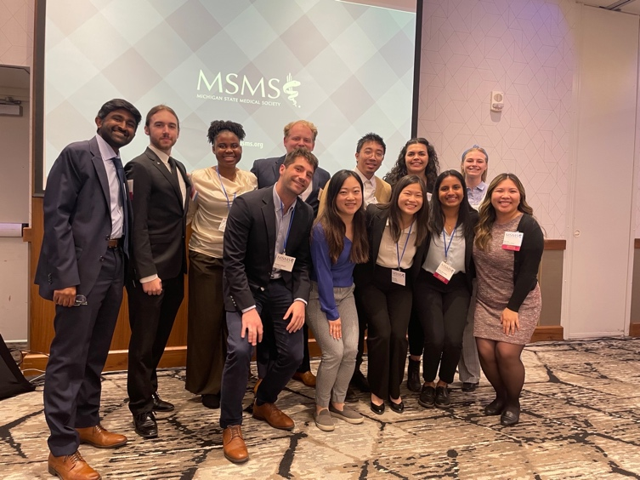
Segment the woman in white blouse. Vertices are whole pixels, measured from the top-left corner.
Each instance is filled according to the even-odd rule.
[[[422,325],[425,339],[423,376],[425,381],[418,401],[422,406],[445,408],[450,405],[448,385],[453,382],[455,371],[461,354],[463,333],[467,319],[473,274],[472,255],[474,228],[478,217],[476,212],[469,207],[464,179],[458,171],[448,170],[438,176],[430,205],[428,251],[414,288],[414,306]]]
[[[241,141],[246,137],[242,125],[229,121],[212,121],[207,135],[218,165],[194,171],[190,177],[196,193],[190,207],[189,216],[192,232],[189,244],[189,289],[186,390],[202,396],[202,404],[209,408],[219,408],[221,380],[226,354],[226,340],[227,334],[224,310],[222,283],[223,273],[222,257],[223,249],[223,237],[228,213],[236,197],[257,188],[257,180],[254,174],[237,168],[242,155]]]

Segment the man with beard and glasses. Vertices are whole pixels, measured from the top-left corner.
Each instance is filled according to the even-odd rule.
[[[130,275],[126,283],[131,331],[131,337],[129,345],[127,390],[130,398],[129,408],[133,415],[135,432],[143,438],[153,438],[159,436],[154,412],[169,412],[175,408],[172,404],[161,399],[157,392],[158,388],[157,367],[164,351],[176,316],[184,297],[184,275],[187,269],[185,246],[187,203],[190,184],[184,165],[171,156],[172,148],[178,139],[180,128],[178,118],[174,110],[164,104],[152,108],[147,114],[144,130],[149,137],[150,144],[144,152],[126,165],[125,170],[131,186],[133,217],[131,244],[132,250]]]
[[[50,473],[64,479],[99,479],[100,475],[84,461],[78,450],[80,442],[100,448],[116,448],[128,442],[125,436],[106,431],[100,424],[101,373],[107,357],[123,295],[124,263],[129,250],[129,222],[131,215],[126,184],[119,150],[133,140],[141,115],[133,105],[123,99],[115,99],[103,104],[95,119],[98,134],[90,140],[73,143],[63,149],[49,173],[44,198],[44,236],[35,279],[40,295],[56,304],[54,324],[55,335],[52,341],[45,375],[44,396],[45,417],[50,430],[48,468]]]

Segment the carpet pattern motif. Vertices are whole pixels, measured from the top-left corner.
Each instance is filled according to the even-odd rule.
[[[370,412],[368,394],[361,394],[355,407],[366,417],[362,425],[351,425],[337,419],[335,432],[322,432],[313,423],[314,390],[292,380],[277,403],[297,424],[293,432],[278,431],[245,413],[243,430],[251,461],[239,467],[223,459],[218,410],[208,410],[184,388],[184,370],[160,371],[160,394],[177,406],[174,412],[157,415],[160,437],[145,441],[135,434],[127,404],[126,373],[104,374],[102,407],[103,425],[109,430],[127,435],[130,443],[116,450],[101,450],[82,445],[80,451],[88,462],[108,479],[208,479],[229,478],[258,479],[270,478],[313,479],[446,478],[477,479],[640,478],[640,339],[601,339],[595,340],[532,344],[523,353],[527,376],[522,398],[521,422],[515,427],[501,427],[498,417],[483,416],[482,408],[493,399],[492,390],[484,377],[475,393],[463,393],[459,384],[452,384],[451,409],[421,408],[416,394],[402,388],[406,411],[400,415],[387,408],[383,416]],[[0,477],[7,479],[32,479],[51,478],[46,467],[48,430],[43,415],[41,387],[37,391],[0,401]],[[252,403],[251,380],[244,401],[246,408]]]

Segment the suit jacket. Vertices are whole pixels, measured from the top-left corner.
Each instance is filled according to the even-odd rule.
[[[373,280],[375,271],[377,267],[376,263],[382,238],[389,214],[389,210],[380,208],[376,205],[369,205],[367,208],[367,228],[369,244],[369,261],[364,264],[357,264],[354,270],[354,281],[357,287],[361,287],[368,284]],[[428,244],[426,238],[421,244],[417,246],[412,265],[406,276],[414,282],[417,278],[425,258]]]
[[[223,263],[224,267],[223,284],[226,311],[240,311],[255,305],[254,292],[267,288],[275,257],[276,227],[275,207],[273,200],[273,186],[244,194],[234,201],[228,217],[224,237]],[[293,298],[308,300],[310,288],[309,274],[310,262],[310,253],[309,242],[313,216],[312,208],[298,199],[287,243],[286,254],[296,258],[292,272],[282,271],[282,278],[293,293]]]
[[[184,180],[186,188],[185,200],[183,200],[178,180],[151,149],[147,148],[145,152],[125,165],[125,170],[128,180],[133,180],[132,197],[133,214],[131,267],[136,280],[157,274],[161,279],[172,279],[186,272],[185,237],[188,199],[190,184],[184,165],[176,160],[177,170]]]
[[[110,195],[107,174],[97,141],[95,137],[90,140],[73,143],[64,148],[56,160],[49,174],[44,199],[44,236],[34,282],[39,285],[39,293],[43,298],[52,300],[53,291],[73,286],[77,286],[77,293],[85,295],[92,290],[98,275],[112,229],[110,211]],[[128,201],[124,208],[130,208]]]
[[[284,162],[285,156],[255,160],[251,172],[256,175],[259,189],[272,186],[276,183],[280,176],[279,169]],[[312,191],[305,201],[312,207],[315,216],[317,216],[319,205],[319,192],[326,184],[330,178],[330,173],[319,167],[314,171]]]
[[[374,175],[376,182],[376,186],[375,190],[374,195],[376,199],[379,204],[387,203],[391,197],[391,186],[387,182],[380,178]],[[317,217],[320,217],[326,207],[326,194],[327,188],[322,188],[319,194],[319,208],[317,213]]]

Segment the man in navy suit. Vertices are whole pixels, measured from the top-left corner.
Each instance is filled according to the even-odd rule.
[[[126,436],[108,432],[101,426],[99,414],[102,370],[107,357],[123,294],[125,257],[128,253],[128,224],[131,214],[119,149],[131,142],[141,119],[139,111],[126,100],[114,99],[104,104],[96,116],[97,135],[90,140],[69,144],[60,154],[49,173],[44,200],[44,236],[35,279],[42,297],[53,301],[56,305],[54,324],[55,335],[52,341],[45,377],[44,394],[45,417],[50,430],[48,468],[50,473],[64,479],[99,479],[100,475],[84,461],[78,450],[79,443],[86,443],[101,448],[114,448],[126,444]]]
[[[171,151],[179,136],[179,120],[174,110],[163,104],[152,108],[147,115],[144,129],[151,142],[144,153],[134,159],[125,166],[127,178],[131,185],[133,216],[131,243],[132,249],[130,276],[126,283],[131,331],[128,359],[128,381],[129,407],[133,415],[135,431],[144,438],[155,438],[158,434],[154,411],[166,412],[175,409],[172,404],[161,399],[157,393],[158,383],[156,370],[165,348],[177,313],[184,296],[184,277],[187,267],[185,251],[185,241],[187,202],[190,185],[184,165],[171,156]]]
[[[302,329],[310,289],[309,272],[310,253],[309,237],[313,219],[313,209],[298,198],[312,180],[318,161],[309,150],[302,148],[289,152],[280,168],[280,177],[275,186],[244,194],[235,200],[229,214],[224,236],[223,264],[224,268],[223,285],[228,333],[228,351],[222,378],[220,423],[223,429],[223,449],[225,457],[236,464],[248,461],[248,454],[241,430],[243,410],[242,403],[246,389],[252,347],[262,341],[264,329],[269,328],[273,336],[264,342],[273,342],[271,362],[257,391],[253,409],[254,418],[268,422],[274,429],[293,430],[294,421],[274,405],[278,396],[302,360],[303,354],[303,338]]]
[[[284,136],[283,143],[287,153],[297,148],[307,148],[311,153],[314,149],[318,131],[314,124],[305,120],[292,121],[284,127]],[[284,156],[255,160],[251,172],[256,175],[258,182],[258,188],[264,188],[274,185],[279,177],[279,170],[285,159]],[[330,174],[325,170],[319,167],[315,171],[312,180],[300,197],[313,208],[314,216],[317,216],[319,205],[319,193],[330,179]],[[310,361],[308,349],[308,329],[305,324],[304,331],[304,358],[293,378],[302,382],[308,386],[315,386],[315,377],[310,370]],[[270,353],[261,348],[258,351],[258,363],[259,377],[262,378],[267,365]],[[268,331],[267,336],[272,335]]]

